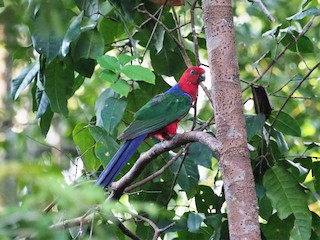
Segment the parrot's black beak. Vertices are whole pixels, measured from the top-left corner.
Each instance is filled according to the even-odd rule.
[[[199,83],[205,80],[205,73],[203,73],[199,76],[198,80],[198,84]]]

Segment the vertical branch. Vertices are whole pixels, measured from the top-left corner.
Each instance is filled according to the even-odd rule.
[[[247,140],[240,85],[238,63],[236,54],[235,35],[233,28],[233,20],[231,0],[203,0],[202,4],[209,62],[212,80],[216,127],[217,128],[216,137],[222,144],[222,149],[220,152],[220,169],[222,173],[224,184],[224,189],[227,206],[228,219],[230,239],[249,239],[254,240],[261,239],[258,217],[258,208],[254,180],[249,158],[247,146]]]

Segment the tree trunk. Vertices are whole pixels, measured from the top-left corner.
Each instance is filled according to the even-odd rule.
[[[215,117],[217,131],[216,136],[222,145],[222,150],[220,153],[220,168],[223,178],[228,218],[230,239],[248,239],[252,240],[261,239],[258,218],[258,208],[254,181],[247,145],[247,140],[240,85],[238,63],[236,54],[235,39],[235,34],[233,30],[233,20],[231,0],[203,0],[202,4],[209,62],[213,89]]]

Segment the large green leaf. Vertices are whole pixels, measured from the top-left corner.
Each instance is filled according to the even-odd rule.
[[[289,149],[288,145],[286,141],[282,132],[278,131],[273,128],[272,127],[270,132],[270,127],[266,123],[265,128],[267,131],[268,133],[269,131],[271,136],[276,142],[281,153],[286,153]]]
[[[308,208],[307,197],[292,174],[279,165],[275,165],[266,172],[263,178],[263,184],[266,189],[267,196],[271,201],[272,205],[277,211],[278,215],[280,219],[285,219],[291,214],[293,214],[295,218],[294,226],[291,232],[290,236],[294,239],[309,239],[311,234],[311,214]]]
[[[223,215],[221,214],[215,214],[213,215],[207,216],[205,220],[204,221],[206,224],[212,227],[213,227],[214,231],[214,235],[209,239],[216,240],[220,240],[221,238],[221,232],[223,224]]]
[[[72,52],[73,54],[74,59],[78,60],[79,59],[83,58],[84,59],[96,59],[103,55],[104,51],[104,40],[100,33],[95,29],[91,29],[82,33],[76,43],[74,48]]]
[[[67,100],[67,91],[70,86],[70,82],[73,85],[74,74],[72,69],[68,67],[62,62],[56,60],[48,65],[45,74],[45,91],[48,97],[50,102],[51,110],[54,112],[60,113],[66,116],[68,115]]]
[[[178,158],[171,167],[170,170],[176,174],[179,173],[177,180],[177,182],[180,186],[186,193],[189,199],[193,197],[196,194],[198,186],[199,176],[198,168],[197,166],[191,157],[187,156],[184,160],[183,164],[181,165],[182,159]],[[179,170],[180,167],[180,171]]]
[[[72,132],[73,140],[74,142],[78,147],[81,154],[81,158],[87,171],[91,172],[95,170],[98,165],[99,167],[100,161],[97,157],[96,157],[94,148],[95,144],[95,141],[90,132],[88,125],[83,123],[78,123]]]
[[[72,20],[67,31],[65,36],[64,37],[61,48],[61,53],[64,58],[69,52],[71,42],[74,41],[80,36],[81,32],[80,25],[82,21],[84,13],[82,11],[80,14],[73,19]]]
[[[208,214],[213,210],[215,211],[220,210],[222,202],[224,202],[224,200],[219,199],[219,197],[214,193],[212,188],[208,186],[202,185],[200,185],[197,193],[195,196],[195,201],[197,209],[197,212]]]
[[[121,120],[127,104],[126,100],[118,97],[111,93],[109,88],[102,93],[97,101],[96,106],[97,126],[103,127],[109,134],[114,135],[115,129]]]
[[[24,88],[30,84],[37,74],[40,68],[40,65],[38,61],[36,61],[34,62],[23,69],[20,73],[18,77],[12,80],[11,85],[11,95],[14,100],[16,100]]]
[[[92,136],[96,142],[95,148],[95,154],[101,161],[103,166],[106,167],[106,166],[119,149],[119,144],[110,136],[108,134],[104,129],[97,126],[90,126],[89,130]],[[95,167],[98,168],[98,166]]]
[[[314,50],[313,43],[307,36],[304,35],[300,37],[295,44],[292,44],[288,49],[294,52],[300,51],[298,52],[302,53],[313,53]],[[296,37],[299,33],[295,31],[291,31],[293,32],[288,32],[281,40],[281,45],[282,43],[285,47],[288,43],[295,41],[295,35]]]
[[[124,96],[127,97],[130,91],[130,87],[127,81],[126,81],[122,79],[118,79],[116,82],[111,85],[111,87],[115,92],[119,93],[119,94]]]
[[[265,239],[282,240],[289,240],[290,238],[290,232],[293,227],[294,221],[294,219],[291,214],[287,219],[280,219],[277,215],[276,213],[269,218],[267,224],[261,224],[261,228],[263,235],[267,238]]]
[[[40,124],[39,122],[40,128],[42,135],[46,136],[50,128],[51,124],[54,114],[49,107],[48,107],[44,113],[42,115],[40,119]]]
[[[47,110],[50,105],[49,99],[46,94],[45,91],[40,91],[42,90],[37,89],[36,97],[38,98],[37,101],[38,102],[37,113],[35,119],[39,119]]]
[[[47,12],[44,9],[44,12],[40,12],[39,16],[35,18],[35,23],[34,28],[32,31],[32,39],[33,45],[36,51],[40,54],[45,56],[47,61],[50,62],[59,54],[60,48],[62,44],[63,36],[63,30],[58,28],[55,24],[54,20],[50,18],[52,16],[46,16],[50,19],[44,19],[47,17],[43,15]]]
[[[133,80],[143,81],[148,83],[155,84],[155,76],[153,72],[147,68],[137,65],[125,65],[121,70],[122,73],[128,77]]]
[[[120,64],[117,58],[112,56],[106,55],[100,56],[97,60],[98,63],[101,67],[114,72],[116,73],[118,72],[120,68]]]
[[[198,232],[200,228],[202,223],[205,219],[205,217],[203,213],[190,212],[188,216],[187,224],[189,233],[190,232]]]
[[[95,21],[98,19],[99,15],[99,0],[76,0],[74,1],[80,10],[84,11],[85,15],[86,16]]]
[[[278,116],[273,126],[276,129],[284,134],[300,137],[301,135],[301,130],[300,126],[296,120],[288,114],[282,111]],[[269,117],[269,121],[272,122],[273,122],[277,113],[278,112],[272,112],[270,116]]]
[[[211,169],[212,164],[212,160],[213,154],[211,150],[205,145],[201,143],[197,142],[194,143],[193,142],[189,148],[189,149],[187,158],[191,158],[189,159],[195,161],[193,162],[204,167]]]
[[[247,139],[249,140],[262,129],[263,126],[265,121],[265,116],[264,114],[252,115],[246,114],[245,116],[247,135]]]
[[[186,66],[182,57],[180,51],[177,47],[172,47],[177,45],[174,43],[167,39],[169,38],[166,35],[164,45],[161,51],[157,53],[156,49],[151,49],[150,54],[150,55],[152,66],[154,70],[157,74],[163,74],[161,75],[180,77],[185,69],[186,69]]]

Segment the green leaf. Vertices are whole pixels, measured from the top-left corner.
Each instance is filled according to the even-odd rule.
[[[42,90],[37,89],[37,93],[36,94],[38,98],[39,96],[38,102],[37,113],[35,118],[36,120],[40,118],[47,110],[50,105],[49,99],[46,94],[45,91],[40,91]]]
[[[62,44],[62,41],[63,37],[59,34],[57,32],[58,29],[53,28],[52,25],[53,23],[49,21],[49,25],[44,19],[43,20],[44,16],[40,15],[40,17],[37,17],[35,21],[35,27],[33,31],[32,32],[32,39],[33,45],[35,49],[39,54],[44,55],[49,63],[59,54],[60,48]]]
[[[281,219],[276,215],[278,214],[273,214],[269,219],[267,223],[268,224],[261,224],[261,229],[266,239],[272,239],[276,240],[277,239],[282,240],[287,239],[289,240],[290,236],[290,231],[293,227],[294,221],[294,219],[291,214],[287,219]]]
[[[97,60],[98,63],[101,67],[114,72],[117,73],[120,69],[120,65],[118,59],[112,56],[106,55],[100,56]]]
[[[16,100],[24,88],[30,84],[31,82],[36,76],[40,68],[40,65],[38,61],[36,61],[24,68],[20,73],[18,77],[12,80],[11,85],[11,95],[14,100]]]
[[[61,113],[65,116],[69,115],[68,114],[67,101],[67,91],[69,83],[74,79],[73,70],[68,67],[64,64],[58,60],[56,60],[48,65],[45,74],[45,91],[50,101],[50,105],[53,112]]]
[[[77,124],[72,133],[74,143],[77,145],[80,151],[83,162],[87,171],[91,172],[95,170],[97,165],[98,167],[100,163],[100,161],[95,155],[94,149],[95,141],[91,134],[91,133],[87,124],[83,123],[78,123],[80,124]]]
[[[180,170],[178,174],[177,182],[183,190],[184,191],[186,192],[188,199],[191,199],[195,195],[197,191],[199,178],[199,174],[197,164],[195,164],[192,158],[187,155],[187,157],[185,158]],[[173,164],[170,168],[173,173],[177,174],[178,171],[182,161],[179,157]]]
[[[83,17],[83,10],[79,15],[72,19],[72,20],[67,31],[65,36],[64,37],[61,48],[61,53],[64,58],[69,52],[70,44],[70,43],[74,41],[80,36],[81,32],[80,25],[82,21]]]
[[[119,94],[124,96],[127,97],[127,95],[128,95],[130,91],[130,87],[127,81],[123,80],[124,79],[120,79],[118,80],[114,83],[111,86],[111,87],[115,92],[119,93]]]
[[[261,130],[265,122],[265,115],[263,114],[253,115],[255,114],[245,114],[246,127],[247,133],[247,139],[249,140]]]
[[[99,76],[101,79],[111,83],[115,83],[116,82],[118,78],[117,74],[109,70],[103,70],[99,75]]]
[[[124,54],[120,54],[118,58],[120,64],[123,66],[130,62],[131,61],[136,60],[134,59],[139,58],[135,55],[130,55]]]
[[[207,216],[205,220],[204,221],[206,224],[212,227],[213,227],[214,231],[214,235],[209,239],[216,240],[220,240],[221,238],[221,231],[223,223],[223,218],[222,220],[223,215],[221,214],[215,214],[213,215]]]
[[[213,154],[211,150],[205,145],[201,143],[197,142],[195,142],[190,145],[187,158],[191,158],[189,159],[195,161],[193,162],[204,167],[211,169],[212,164],[212,160]]]
[[[273,128],[271,130],[271,136],[276,142],[281,153],[286,153],[289,149],[288,145],[284,137],[283,133],[278,131]],[[266,125],[265,126],[265,127],[269,133],[270,130],[270,127]]]
[[[126,65],[121,69],[121,73],[122,73],[128,77],[133,80],[142,81],[152,84],[155,84],[155,76],[153,72],[147,68],[137,65]]]
[[[295,52],[299,51],[301,53],[313,53],[314,50],[313,43],[307,36],[303,35],[297,40],[295,44],[292,44],[289,48],[290,51]],[[290,30],[281,40],[281,44],[285,47],[288,43],[296,41],[295,40],[295,35],[296,37],[299,33],[296,31],[292,31]]]
[[[97,126],[102,127],[106,130],[109,134],[114,135],[114,133],[115,129],[121,120],[124,112],[126,108],[127,102],[123,98],[115,97],[114,94],[110,93],[111,89],[108,89],[104,92],[103,92],[97,101],[96,108],[97,124]],[[108,97],[105,96],[107,95]]]
[[[154,36],[154,44],[156,51],[156,53],[159,53],[163,48],[165,32],[164,28],[160,26],[159,25],[156,29]]]
[[[106,167],[109,162],[116,153],[120,147],[118,143],[110,136],[108,134],[104,129],[97,126],[90,126],[89,130],[92,136],[96,142],[95,149],[95,155],[100,159],[103,166]],[[98,168],[98,165],[95,167]]]
[[[211,187],[203,185],[200,185],[197,193],[195,196],[195,201],[197,209],[197,212],[205,213],[206,214],[211,213],[212,210],[215,210],[220,208],[222,206],[219,206],[219,198],[213,191]]]
[[[291,214],[293,214],[295,218],[294,227],[290,234],[293,239],[309,239],[311,234],[311,214],[308,208],[307,196],[305,194],[302,190],[294,176],[279,165],[275,165],[270,169],[266,172],[263,178],[263,184],[266,189],[267,196],[271,201],[272,205],[277,211],[279,218],[283,220]]]
[[[320,10],[316,7],[312,7],[308,9],[297,13],[290,17],[289,17],[285,19],[290,21],[293,20],[300,20],[308,16],[316,16],[320,15]]]
[[[95,60],[91,59],[80,58],[82,59],[75,60],[75,62],[73,64],[75,70],[80,74],[85,77],[86,77],[90,78],[92,75],[93,74],[96,63]]]
[[[200,213],[190,212],[188,216],[187,225],[188,227],[188,231],[191,232],[195,233],[198,232],[201,226],[201,224],[205,219],[205,217],[203,213]]]
[[[162,50],[158,53],[157,54],[156,50],[150,50],[150,55],[152,66],[154,70],[157,74],[160,74],[168,76],[181,76],[181,75],[186,68],[186,66],[179,50],[177,49],[171,49],[166,42]]]
[[[90,18],[91,20],[96,21],[98,20],[99,16],[99,0],[75,0],[75,2],[79,9],[84,11],[85,15],[86,16]]]
[[[46,136],[50,128],[51,124],[54,114],[51,110],[50,108],[47,108],[46,112],[41,116],[39,125],[40,125],[41,134],[44,136]]]
[[[284,134],[300,137],[301,135],[301,130],[300,126],[296,120],[288,114],[282,111],[279,115],[273,126],[276,129]],[[269,122],[273,122],[277,113],[278,112],[272,112],[269,118]]]
[[[100,33],[95,29],[90,29],[90,30],[83,32],[76,43],[74,48],[72,52],[73,54],[73,58],[77,60],[82,58],[87,59],[96,59],[103,55],[104,51],[104,40]]]

